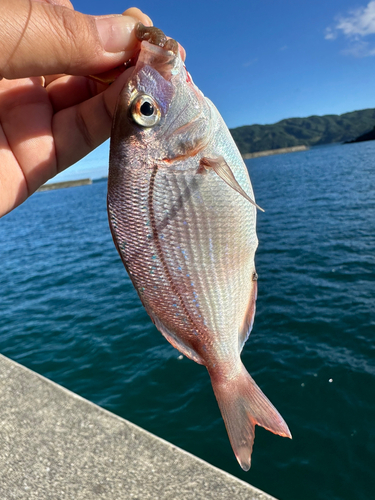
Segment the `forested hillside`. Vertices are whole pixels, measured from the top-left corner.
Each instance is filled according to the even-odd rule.
[[[252,125],[239,127],[231,130],[230,131],[242,154],[302,145],[311,146],[341,142],[350,141],[370,131],[375,126],[375,109],[365,109],[339,115],[312,116],[305,118],[290,118],[271,125]]]
[[[375,125],[374,128],[368,132],[364,134],[361,135],[355,139],[351,141],[348,141],[348,143],[364,142],[365,141],[375,140]]]

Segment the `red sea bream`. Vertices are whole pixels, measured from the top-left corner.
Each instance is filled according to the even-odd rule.
[[[257,292],[257,276],[254,264],[254,256],[258,243],[256,232],[256,208],[250,179],[242,158],[223,120],[215,107],[194,84],[177,50],[168,50],[169,44],[162,48],[143,40],[137,63],[119,98],[112,131],[108,191],[108,208],[111,231],[118,251],[143,304],[155,325],[171,344],[186,356],[207,368],[234,452],[242,468],[247,471],[250,467],[255,425],[259,425],[277,434],[290,437],[288,426],[248,373],[241,361],[240,354],[252,328]]]

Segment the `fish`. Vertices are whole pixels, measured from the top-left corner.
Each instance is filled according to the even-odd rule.
[[[258,245],[256,230],[257,205],[247,169],[225,123],[214,105],[195,85],[180,55],[177,42],[166,38],[161,31],[139,25],[136,32],[141,45],[135,65],[119,96],[113,122],[111,137],[107,201],[109,224],[115,245],[143,305],[156,327],[170,343],[184,355],[207,368],[233,451],[242,469],[249,471],[256,424],[280,436],[292,437],[286,423],[249,374],[241,360],[240,354],[252,328],[257,294],[257,275],[253,258]]]

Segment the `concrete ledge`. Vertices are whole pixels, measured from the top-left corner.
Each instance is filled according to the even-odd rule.
[[[242,155],[243,159],[250,159],[259,157],[263,157],[273,155],[290,153],[295,152],[306,151],[310,148],[304,145],[300,145],[302,146],[297,146],[282,148],[271,150],[260,151],[258,152],[253,153],[249,153]]]
[[[65,188],[76,187],[85,185],[89,185],[93,184],[92,179],[88,178],[84,179],[74,180],[54,183],[47,183],[38,188],[37,192],[41,192],[59,189]]]
[[[20,499],[35,500],[96,500],[149,499],[256,500],[273,500],[270,496],[117,416],[97,406],[20,365],[0,355],[0,498],[6,500]]]

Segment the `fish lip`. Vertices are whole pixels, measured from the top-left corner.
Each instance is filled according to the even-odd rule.
[[[157,53],[160,55],[164,55],[168,54],[174,57],[179,57],[171,51],[157,45],[151,43],[145,40],[144,39],[141,43],[141,47],[140,51],[141,53],[142,49],[147,49],[147,51]]]
[[[142,41],[141,46],[136,65],[140,68],[143,65],[152,67],[156,71],[167,81],[171,81],[173,77],[179,75],[183,66],[181,57],[179,53],[177,55],[171,51],[159,46],[151,44],[150,42]]]

